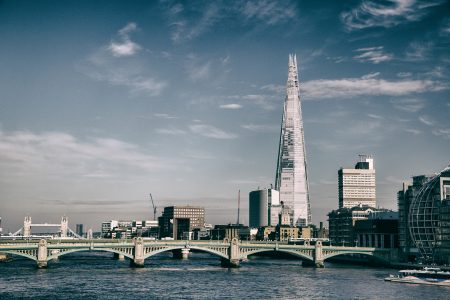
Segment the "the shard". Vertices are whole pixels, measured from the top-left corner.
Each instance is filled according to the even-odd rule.
[[[301,104],[299,92],[299,86],[296,55],[289,55],[289,67],[285,98],[280,137],[275,187],[280,193],[280,202],[289,207],[292,211],[292,224],[298,226],[307,226],[311,221],[310,204],[308,186],[304,133]]]

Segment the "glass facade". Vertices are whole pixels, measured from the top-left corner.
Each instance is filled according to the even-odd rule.
[[[284,109],[280,137],[275,187],[280,193],[280,200],[287,206],[292,207],[294,223],[299,226],[307,226],[311,221],[310,205],[306,166],[306,158],[303,126],[301,104],[299,93],[299,87],[296,55],[289,55],[289,68],[287,84],[287,93],[284,104]]]
[[[419,250],[424,260],[428,262],[448,263],[448,254],[445,254],[445,250],[448,244],[450,223],[447,219],[449,218],[448,211],[448,202],[450,199],[450,167],[447,168],[424,184],[411,204],[409,214],[409,226],[411,236],[416,246]]]

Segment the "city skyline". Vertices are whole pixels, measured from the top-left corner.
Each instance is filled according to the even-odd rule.
[[[450,132],[449,62],[450,22],[448,1],[389,1],[383,4],[365,0],[361,1],[309,3],[257,1],[199,2],[189,5],[173,1],[144,2],[77,1],[0,1],[0,36],[4,42],[0,50],[0,106],[0,215],[4,229],[18,230],[27,214],[37,221],[56,221],[66,214],[72,224],[83,223],[86,228],[100,226],[98,219],[151,219],[153,214],[148,195],[152,192],[158,207],[187,204],[205,206],[207,223],[235,223],[237,211],[237,190],[242,190],[241,215],[247,224],[248,193],[258,187],[269,187],[273,182],[286,81],[286,59],[289,53],[297,53],[310,187],[312,222],[325,221],[327,212],[338,207],[337,173],[340,167],[352,166],[355,155],[373,153],[377,171],[377,205],[396,209],[396,193],[410,176],[440,172],[449,164]]]

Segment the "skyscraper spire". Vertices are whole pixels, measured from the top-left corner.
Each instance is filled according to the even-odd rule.
[[[293,225],[307,226],[311,221],[311,217],[309,195],[306,165],[306,157],[302,116],[301,103],[299,93],[299,87],[296,55],[290,53],[289,58],[289,63],[288,78],[286,88],[286,97],[284,103],[284,109],[280,137],[275,187],[280,193],[280,201],[291,208],[293,212]]]

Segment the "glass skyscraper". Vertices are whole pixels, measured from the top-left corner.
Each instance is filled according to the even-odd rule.
[[[305,226],[311,223],[311,219],[310,204],[308,186],[303,122],[302,117],[301,103],[299,93],[299,86],[296,55],[289,55],[289,67],[283,116],[280,137],[275,187],[280,193],[280,202],[291,208],[293,213],[292,220],[293,225],[300,226]]]

